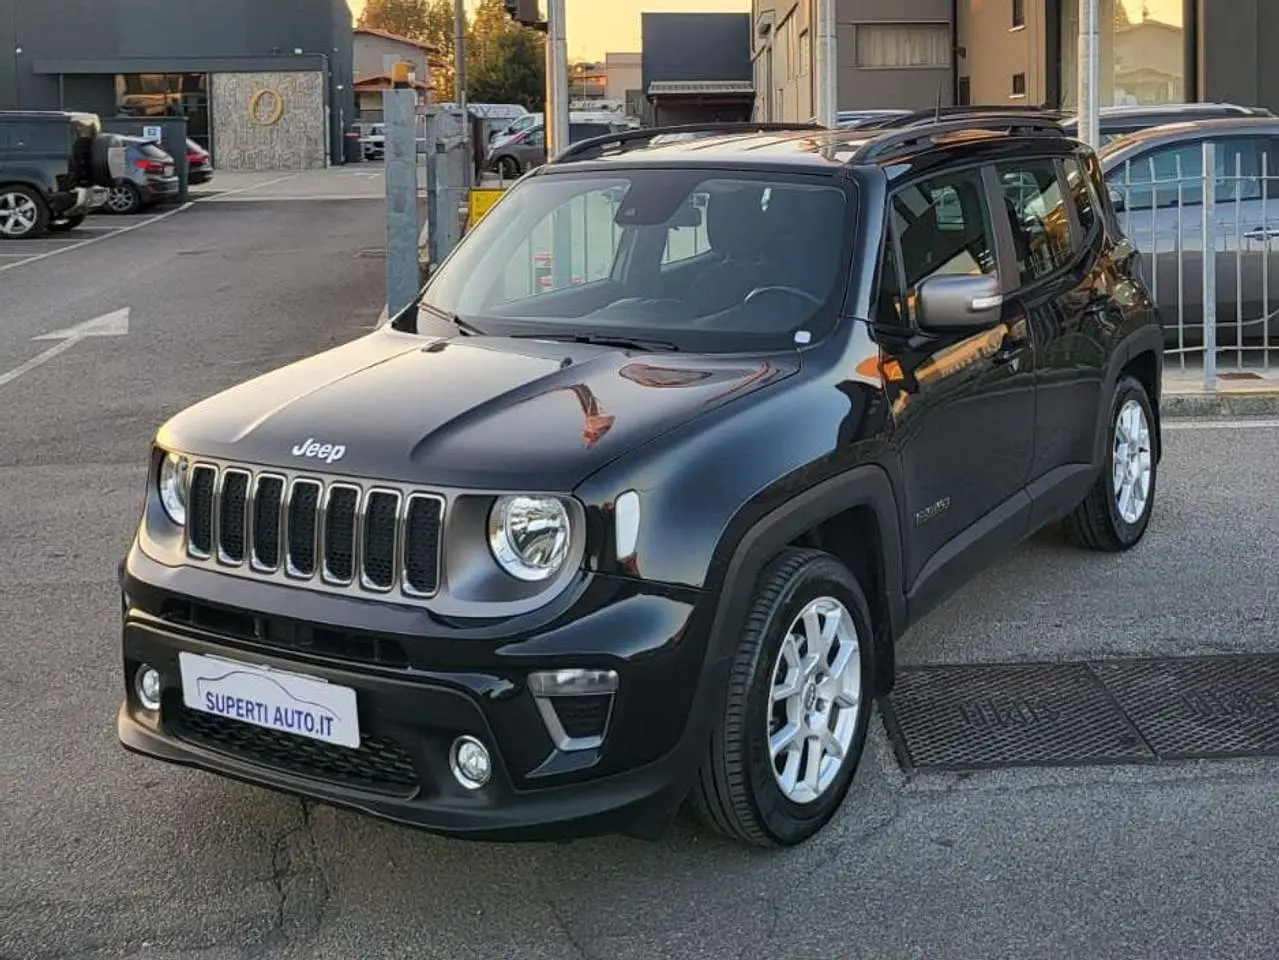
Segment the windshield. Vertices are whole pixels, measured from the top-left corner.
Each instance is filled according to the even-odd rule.
[[[553,174],[534,177],[513,187],[468,235],[428,284],[421,303],[482,332],[504,335],[591,335],[656,340],[677,348],[719,352],[779,347],[815,338],[832,323],[844,290],[849,222],[845,189],[827,178],[666,168],[602,174]]]

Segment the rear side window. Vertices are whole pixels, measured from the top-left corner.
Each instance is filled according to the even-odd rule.
[[[1028,285],[1066,265],[1072,257],[1071,226],[1054,159],[1043,158],[996,165],[996,172],[1002,189],[1005,211],[1012,232],[1020,280],[1023,285]]]
[[[1090,236],[1098,221],[1096,203],[1084,172],[1077,161],[1072,157],[1065,160],[1063,164],[1069,190],[1079,218],[1080,225],[1085,236]]]
[[[0,125],[0,145],[13,152],[51,153],[56,155],[68,151],[69,137],[69,128],[66,124],[41,122],[33,123],[20,123],[13,122]]]

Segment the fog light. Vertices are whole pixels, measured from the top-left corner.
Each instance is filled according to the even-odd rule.
[[[460,737],[453,744],[450,758],[453,775],[460,785],[469,790],[475,790],[485,786],[491,775],[491,759],[488,749],[477,739],[469,735]]]
[[[158,671],[149,665],[143,664],[137,671],[135,675],[135,691],[141,705],[148,711],[158,711],[161,706],[161,679]]]

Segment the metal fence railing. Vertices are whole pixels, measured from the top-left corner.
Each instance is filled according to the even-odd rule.
[[[1141,254],[1145,276],[1164,321],[1166,350],[1183,372],[1202,364],[1205,388],[1215,389],[1219,377],[1269,372],[1279,355],[1279,201],[1279,173],[1268,154],[1248,141],[1194,144],[1124,165],[1110,176],[1111,194],[1123,229]]]

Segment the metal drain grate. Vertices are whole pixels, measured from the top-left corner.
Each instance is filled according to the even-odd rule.
[[[1054,664],[1045,663],[903,667],[882,712],[901,764],[908,769],[977,770],[1004,767],[1130,763],[1279,755],[1279,654],[1198,658],[1173,658]]]
[[[1152,759],[1141,738],[1085,664],[1022,664],[902,668],[890,701],[889,728],[909,767],[939,769],[982,769],[998,767],[1120,762]]]
[[[1279,753],[1279,657],[1264,656],[1105,662],[1092,666],[1159,756],[1170,759],[1246,757]]]

